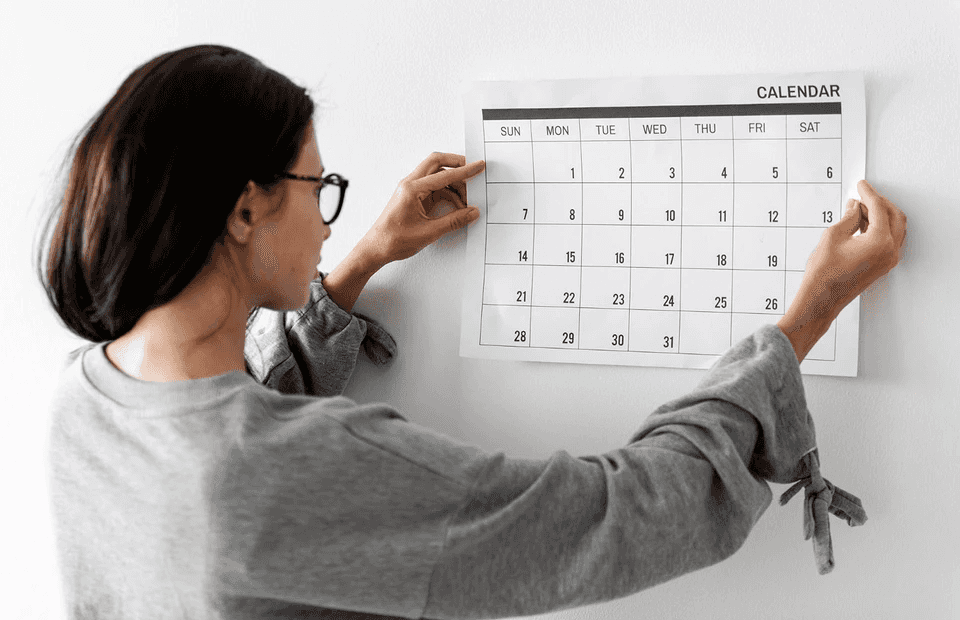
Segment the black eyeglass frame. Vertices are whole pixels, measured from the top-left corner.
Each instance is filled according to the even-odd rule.
[[[277,175],[278,178],[308,181],[321,184],[318,193],[318,210],[320,197],[319,194],[325,186],[330,185],[339,186],[340,192],[337,208],[333,216],[328,220],[324,219],[324,223],[328,225],[332,224],[338,217],[342,208],[347,187],[349,183],[347,179],[336,173],[332,173],[322,177],[303,175],[297,175],[285,172]]]

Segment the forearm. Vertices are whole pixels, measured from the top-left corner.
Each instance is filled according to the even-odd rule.
[[[796,355],[798,362],[802,362],[805,357],[817,342],[826,332],[839,312],[837,308],[838,304],[832,302],[826,291],[806,291],[802,288],[784,315],[776,324],[790,341]]]
[[[323,285],[329,296],[338,306],[350,313],[357,299],[369,280],[385,263],[376,257],[375,253],[370,250],[369,242],[365,237],[323,280]]]

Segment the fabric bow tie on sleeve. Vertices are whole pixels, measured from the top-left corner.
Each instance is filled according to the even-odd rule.
[[[805,540],[812,539],[819,574],[828,574],[834,567],[834,561],[828,512],[846,520],[851,527],[861,525],[868,520],[860,499],[832,484],[821,476],[816,449],[804,455],[803,460],[809,475],[800,479],[781,495],[779,502],[783,506],[804,487],[805,497],[803,527]]]

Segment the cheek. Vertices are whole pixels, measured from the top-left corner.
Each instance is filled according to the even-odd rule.
[[[278,230],[274,227],[258,237],[254,247],[254,254],[252,258],[252,275],[259,282],[271,282],[275,280],[280,270],[281,257],[278,253],[277,242],[279,238]]]

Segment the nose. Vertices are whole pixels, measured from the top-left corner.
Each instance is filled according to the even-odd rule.
[[[332,231],[330,226],[324,222],[322,225],[322,238],[325,242],[331,235]]]

